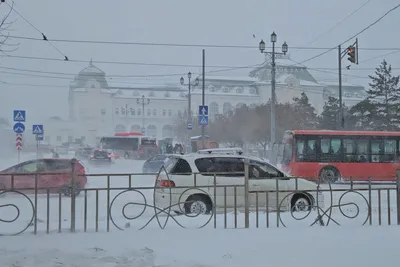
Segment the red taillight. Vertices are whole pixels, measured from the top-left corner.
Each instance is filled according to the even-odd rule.
[[[174,187],[176,186],[174,182],[175,181],[167,180],[160,180],[159,183],[160,186],[163,187]]]
[[[111,154],[111,157],[114,158],[115,158],[115,154]]]

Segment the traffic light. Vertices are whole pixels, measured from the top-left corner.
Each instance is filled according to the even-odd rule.
[[[347,55],[349,56],[348,59],[351,62],[355,64],[357,64],[356,61],[356,50],[355,46],[350,46],[349,48],[348,46],[348,51]]]

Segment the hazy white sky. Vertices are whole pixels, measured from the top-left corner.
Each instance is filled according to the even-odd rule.
[[[265,38],[268,47],[271,31],[278,33],[278,46],[287,41],[292,60],[303,61],[325,50],[298,50],[292,48],[297,46],[320,47],[333,47],[360,31],[397,4],[396,0],[373,0],[346,21],[328,33],[324,33],[368,0],[284,0],[276,1],[254,0],[241,1],[235,0],[205,0],[201,1],[181,0],[116,0],[73,0],[65,1],[43,0],[15,0],[15,9],[50,39],[60,39],[195,44],[236,45],[254,45],[254,49],[244,48],[206,48],[206,71],[221,69],[209,66],[242,66],[259,64],[264,59],[257,48],[260,39]],[[19,71],[0,68],[0,81],[11,83],[28,84],[32,86],[23,86],[0,84],[0,116],[12,119],[12,109],[27,109],[29,123],[39,122],[52,115],[66,116],[68,108],[67,101],[69,80],[89,63],[38,60],[0,57],[0,67],[66,73],[61,75],[53,75]],[[148,75],[163,74],[171,76],[139,78],[114,78],[110,81],[122,86],[146,82],[157,86],[165,81],[178,83],[181,75],[188,72],[199,73],[201,63],[201,47],[179,47],[123,45],[88,44],[52,42],[56,47],[71,59],[82,60],[132,62],[195,65],[191,67],[147,66],[128,64],[95,64],[109,75]],[[359,36],[360,48],[400,48],[399,38],[396,30],[399,23],[400,8]],[[361,64],[343,72],[345,81],[356,84],[367,85],[367,77],[383,58],[370,59],[392,51],[363,51],[359,53]],[[9,42],[21,44],[11,55],[62,59],[61,55],[47,42],[16,39],[10,39]],[[335,80],[337,75],[321,72],[321,68],[328,72],[337,72],[337,50],[305,63],[309,68],[319,68],[320,72],[310,71],[319,80]],[[12,13],[11,20],[18,19],[12,26],[10,35],[41,38],[41,34],[16,14]],[[398,74],[400,52],[386,57]],[[217,74],[247,76],[249,69],[241,69],[234,72]],[[5,14],[8,10],[8,5],[0,4],[0,13]],[[28,76],[33,74],[45,77]]]

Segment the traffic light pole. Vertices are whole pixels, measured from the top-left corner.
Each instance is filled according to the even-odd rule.
[[[356,64],[358,64],[358,39],[357,37],[355,43],[347,48],[343,51],[342,50],[341,45],[338,45],[338,65],[339,85],[339,98],[340,126],[343,130],[345,121],[344,116],[343,104],[342,93],[342,61],[343,57],[347,54],[350,56],[348,59],[351,63]]]
[[[340,120],[340,125],[343,130],[344,127],[343,105],[342,96],[342,62],[343,54],[341,49],[341,45],[339,45],[338,48],[338,64],[339,82],[339,102]]]

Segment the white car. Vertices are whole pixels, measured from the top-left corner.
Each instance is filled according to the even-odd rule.
[[[317,184],[300,178],[289,177],[275,167],[258,158],[242,155],[235,155],[204,153],[195,153],[183,155],[172,155],[165,166],[166,171],[161,171],[157,178],[155,193],[155,205],[160,208],[165,209],[171,206],[171,210],[177,213],[196,214],[210,214],[214,203],[217,209],[225,208],[243,208],[245,199],[244,178],[244,160],[249,159],[249,204],[254,207],[257,203],[259,207],[266,207],[267,203],[270,211],[275,210],[309,211],[313,207],[318,206],[323,208],[324,204],[323,194],[317,191]],[[222,175],[214,175],[216,173],[225,173]],[[236,185],[236,198],[234,187]],[[255,192],[259,192],[258,197]],[[267,196],[266,191],[269,191]]]

